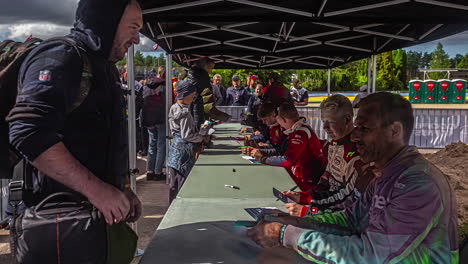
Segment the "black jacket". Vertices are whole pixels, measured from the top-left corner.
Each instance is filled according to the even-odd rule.
[[[129,0],[81,0],[76,13],[76,22],[69,36],[86,49],[86,53],[91,62],[93,76],[91,89],[85,100],[78,108],[71,112],[71,106],[76,99],[82,74],[83,63],[77,52],[71,47],[59,42],[41,45],[30,53],[23,63],[20,71],[17,103],[12,113],[23,113],[23,116],[11,116],[10,129],[10,141],[28,160],[32,161],[49,148],[59,142],[63,142],[73,156],[98,177],[122,189],[126,177],[128,177],[128,144],[125,105],[118,73],[114,64],[108,61],[114,38],[120,19]],[[69,191],[65,186],[36,171],[34,177],[35,202],[52,192]],[[45,73],[50,77],[40,80],[39,75]]]

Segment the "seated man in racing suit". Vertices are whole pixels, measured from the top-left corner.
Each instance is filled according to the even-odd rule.
[[[297,251],[302,258],[315,263],[368,263],[458,263],[457,207],[454,192],[444,174],[420,154],[409,142],[414,124],[413,110],[410,103],[400,95],[386,92],[370,94],[361,101],[351,138],[355,142],[363,162],[367,163],[374,162],[374,172],[375,176],[360,199],[343,211],[302,217],[288,216],[275,217],[270,210],[267,217],[253,228],[246,232],[258,245],[275,249],[271,256],[264,256],[263,261],[268,264],[268,258],[274,259],[278,263],[292,263],[288,255],[279,252]],[[299,256],[295,254],[296,261]]]
[[[285,168],[299,188],[303,191],[315,189],[317,183],[325,168],[326,163],[320,142],[312,129],[306,123],[305,118],[300,118],[297,110],[293,104],[289,103],[283,103],[278,108],[278,113],[276,117],[277,122],[285,129],[284,133],[288,136],[288,146],[286,151],[283,155],[271,156],[264,156],[260,150],[250,154],[265,165],[277,166]]]
[[[264,103],[259,106],[256,114],[258,119],[259,120],[268,127],[268,136],[269,140],[265,143],[261,142],[257,144],[246,140],[246,146],[251,146],[242,148],[243,153],[250,155],[256,151],[261,151],[264,156],[283,155],[286,150],[287,146],[287,135],[284,134],[284,129],[280,126],[276,120],[276,110],[275,106],[271,103]]]
[[[356,147],[356,143],[351,141],[351,133],[353,129],[353,108],[351,103],[347,97],[339,94],[336,94],[323,101],[320,105],[323,128],[330,139],[328,149],[328,163],[325,172],[319,181],[317,189],[309,192],[297,192],[289,191],[283,192],[297,203],[287,203],[285,205],[291,215],[296,216],[304,216],[307,214],[315,214],[342,210],[352,205],[361,195],[365,190],[372,177],[371,167],[360,159],[360,155]]]

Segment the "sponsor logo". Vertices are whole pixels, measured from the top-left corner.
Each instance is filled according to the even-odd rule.
[[[355,153],[356,152],[348,152],[346,157],[352,157]]]
[[[318,212],[318,208],[316,207],[310,207],[310,212],[314,214],[317,214]]]
[[[45,71],[40,71],[39,76],[39,81],[50,81],[51,79],[51,74],[49,70],[43,70]]]
[[[372,199],[372,207],[378,208],[379,209],[383,209],[386,205],[388,201],[385,198],[385,197],[377,195],[374,195]]]

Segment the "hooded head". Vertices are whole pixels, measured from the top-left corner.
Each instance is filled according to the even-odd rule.
[[[131,45],[139,43],[139,31],[142,26],[142,18],[141,9],[136,0],[80,0],[76,13],[76,20],[72,32],[92,50],[114,62],[123,58],[127,50]]]

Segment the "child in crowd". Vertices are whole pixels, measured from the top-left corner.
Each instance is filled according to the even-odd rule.
[[[171,132],[174,138],[170,146],[167,162],[168,173],[170,178],[170,182],[169,201],[172,202],[176,197],[181,188],[194,165],[200,151],[202,142],[206,140],[203,136],[199,134],[197,127],[189,110],[189,108],[193,101],[196,92],[195,87],[186,81],[177,82],[176,88],[177,92],[176,103],[171,106],[168,117],[169,124]]]
[[[250,154],[264,164],[274,166],[284,167],[301,190],[304,191],[315,189],[318,181],[323,172],[326,165],[326,161],[323,154],[321,145],[319,140],[312,129],[306,123],[304,118],[300,118],[298,111],[293,104],[287,103],[283,103],[278,108],[276,119],[280,126],[285,129],[284,132],[288,137],[288,146],[284,155],[270,156],[265,156],[260,150]]]
[[[289,191],[283,192],[297,203],[290,203],[285,205],[288,209],[289,213],[294,216],[304,216],[307,214],[319,214],[326,212],[339,211],[351,206],[364,192],[373,176],[373,174],[370,166],[362,161],[355,142],[351,142],[351,133],[353,129],[353,109],[352,104],[346,96],[336,94],[323,101],[320,106],[323,128],[330,139],[328,149],[328,163],[325,172],[322,176],[318,184],[318,188],[309,192],[293,192]]]

